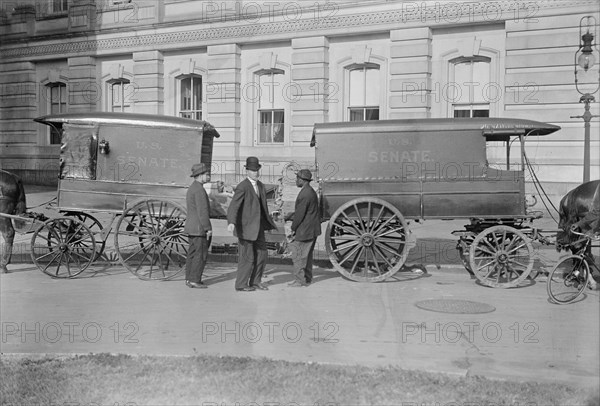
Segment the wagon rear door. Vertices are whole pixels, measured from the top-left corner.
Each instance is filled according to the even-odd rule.
[[[98,136],[98,125],[86,125],[64,124],[61,139],[60,162],[60,179],[70,178],[73,179],[88,179],[92,180],[96,179],[96,167]]]

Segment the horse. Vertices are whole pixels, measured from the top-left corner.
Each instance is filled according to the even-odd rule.
[[[0,270],[3,274],[8,272],[7,266],[11,258],[15,232],[10,218],[1,216],[1,213],[15,215],[25,213],[26,209],[26,197],[23,183],[19,177],[7,171],[0,169],[0,232],[3,242],[0,246]]]
[[[595,181],[586,182],[571,190],[561,199],[559,206],[559,229],[557,233],[556,243],[558,251],[571,247],[575,252],[577,247],[572,247],[571,243],[580,237],[571,233],[571,229],[579,230],[580,232],[592,235],[600,232],[600,180],[593,180]]]

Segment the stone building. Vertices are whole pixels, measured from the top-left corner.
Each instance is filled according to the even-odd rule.
[[[31,119],[55,112],[120,111],[188,117],[207,120],[221,132],[214,149],[214,176],[228,180],[241,171],[246,156],[257,155],[263,162],[263,178],[274,181],[290,161],[306,165],[314,164],[314,151],[309,145],[314,123],[356,120],[488,116],[532,119],[560,125],[562,130],[552,135],[528,140],[527,153],[539,179],[554,199],[582,180],[584,127],[582,118],[570,118],[584,113],[574,84],[573,61],[580,39],[580,20],[590,14],[600,21],[598,0],[393,1],[375,0],[283,1],[103,0],[10,0],[2,2],[0,61],[0,167],[19,173],[29,183],[55,183],[59,150],[59,136]],[[591,121],[591,179],[600,178],[598,117]],[[579,78],[582,88],[592,89],[598,85],[598,64]],[[490,145],[488,153],[492,160],[504,156],[503,147]],[[596,101],[591,113],[599,114]]]

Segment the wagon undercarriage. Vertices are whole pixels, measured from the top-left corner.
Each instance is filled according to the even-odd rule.
[[[104,228],[99,220],[90,214],[82,212],[66,212],[64,216],[46,221],[33,234],[31,244],[31,258],[38,268],[50,276],[57,278],[72,278],[82,273],[103,254],[111,231],[114,235],[114,248],[120,263],[128,270],[141,279],[148,280],[166,280],[172,278],[184,269],[187,254],[188,240],[183,231],[186,212],[182,206],[176,203],[162,200],[145,200],[134,205],[119,216],[113,215],[108,227]]]
[[[349,279],[364,282],[378,282],[390,278],[404,266],[410,249],[415,245],[416,237],[412,235],[406,220],[398,209],[386,201],[376,198],[360,198],[348,202],[337,209],[328,223],[325,239],[330,261],[336,270]],[[535,256],[531,242],[536,230],[530,227],[524,227],[524,219],[503,224],[501,219],[474,220],[462,230],[453,232],[459,239],[456,247],[466,269],[485,286],[507,288],[517,286],[529,277],[535,277],[532,273]]]

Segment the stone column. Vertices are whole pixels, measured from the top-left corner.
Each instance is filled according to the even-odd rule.
[[[158,51],[145,51],[143,52],[135,52],[133,55],[134,66],[133,67],[134,78],[132,84],[136,91],[132,98],[134,105],[133,110],[137,113],[153,114],[164,115],[164,60],[162,52]]]
[[[41,103],[45,101],[43,90],[39,88],[36,79],[36,71],[35,64],[30,62],[13,62],[1,65],[0,80],[0,106],[2,110],[0,114],[0,168],[14,173],[19,176],[28,184],[36,183],[37,179],[41,178],[39,169],[44,163],[39,157],[38,134],[41,124],[36,123],[32,120],[38,116],[38,90]]]
[[[229,183],[236,183],[236,174],[240,172],[241,108],[240,100],[241,66],[241,48],[236,44],[208,46],[208,77],[206,83],[206,120],[216,127],[221,137],[216,139],[213,149],[213,170],[215,179],[219,179]]]
[[[389,106],[390,112],[389,119],[416,118],[430,118],[431,103],[430,96],[431,90],[432,56],[432,33],[428,27],[396,30],[390,32],[391,45],[390,56],[390,101]]]
[[[68,112],[87,112],[96,110],[97,104],[101,99],[102,94],[102,90],[96,81],[96,61],[94,57],[86,56],[76,57],[68,58],[68,70],[69,74],[68,93],[69,100],[68,103]]]
[[[304,158],[314,163],[314,151],[309,145],[314,124],[328,121],[329,103],[329,56],[329,40],[325,37],[318,37],[292,39],[292,81],[297,93],[291,103],[291,139],[295,157]]]

